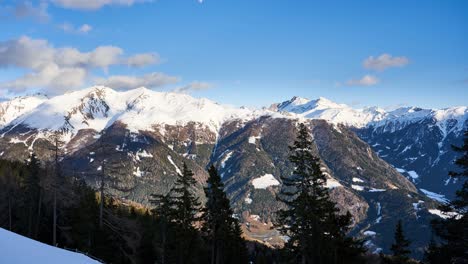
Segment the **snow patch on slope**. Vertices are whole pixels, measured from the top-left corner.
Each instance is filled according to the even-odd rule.
[[[421,189],[419,190],[425,194],[425,195],[431,199],[438,201],[442,203],[448,203],[448,200],[444,195],[435,193],[427,190],[425,189]]]
[[[278,180],[276,180],[272,174],[266,174],[262,176],[253,180],[252,183],[255,189],[265,189],[268,187],[272,186],[276,186],[280,184]]]
[[[179,175],[182,175],[182,173],[178,166],[175,164],[171,156],[169,154],[167,157],[169,161],[174,167],[176,171]]]

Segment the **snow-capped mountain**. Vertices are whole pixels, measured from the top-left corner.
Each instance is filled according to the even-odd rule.
[[[194,122],[206,127],[212,131],[217,131],[223,122],[230,119],[250,119],[256,116],[256,111],[225,106],[216,103],[207,99],[197,99],[184,94],[156,92],[145,88],[140,88],[124,92],[119,92],[109,88],[100,86],[96,86],[54,97],[49,100],[32,100],[37,97],[27,97],[27,106],[25,106],[25,99],[20,98],[4,103],[7,110],[13,108],[8,106],[13,104],[17,112],[9,111],[5,118],[4,127],[22,125],[40,130],[61,130],[68,133],[71,138],[81,129],[91,129],[100,131],[116,122],[124,123],[130,131],[151,130],[154,124],[163,125],[184,125],[189,122]]]
[[[38,106],[40,104],[44,102],[48,99],[45,95],[40,94],[36,94],[31,96],[25,96],[17,97],[9,101],[0,102],[0,128],[1,128],[13,121],[16,118],[24,114]]]
[[[335,124],[342,124],[356,128],[371,127],[385,127],[385,130],[397,130],[409,124],[420,122],[426,119],[433,119],[442,132],[446,134],[455,131],[463,130],[466,125],[465,123],[468,117],[468,106],[453,107],[444,109],[424,109],[416,107],[403,107],[391,111],[387,111],[378,107],[369,107],[362,109],[355,109],[350,107],[345,104],[339,104],[322,97],[315,100],[311,100],[295,96],[291,99],[278,104],[273,104],[269,109],[276,111],[283,112],[293,113],[299,116],[312,119],[322,119]]]
[[[460,145],[462,141],[463,131],[468,128],[468,107],[464,106],[441,109],[424,109],[416,107],[403,107],[389,112],[377,107],[373,107],[361,109],[355,109],[343,104],[338,104],[324,98],[313,100],[297,97],[293,97],[292,99],[281,103],[272,105],[271,110],[290,113],[304,118],[323,119],[334,124],[342,124],[351,128],[378,153],[380,157],[396,167],[399,171],[419,187],[424,190],[430,190],[443,196],[453,197],[455,190],[460,188],[460,183],[455,182],[447,176],[449,170],[456,169],[452,164],[457,154],[453,152],[451,145]]]

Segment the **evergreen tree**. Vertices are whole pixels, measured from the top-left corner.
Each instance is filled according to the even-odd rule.
[[[339,215],[335,203],[330,200],[328,191],[325,186],[326,178],[320,169],[320,159],[313,154],[313,144],[307,128],[304,124],[300,124],[297,138],[290,150],[290,161],[296,166],[292,176],[288,177],[282,177],[283,184],[278,199],[286,204],[287,208],[279,211],[276,225],[282,234],[290,238],[284,247],[289,253],[289,261],[296,263],[353,263],[363,251],[361,242],[346,237],[346,233],[351,223],[350,214]]]
[[[424,263],[442,264],[445,263],[445,259],[441,258],[441,256],[439,253],[439,248],[434,239],[434,237],[431,237],[429,244],[424,253],[424,260],[423,258]]]
[[[193,193],[193,188],[197,182],[193,177],[194,175],[184,162],[182,174],[179,174],[174,186],[170,192],[170,199],[169,204],[172,208],[171,213],[171,220],[175,227],[176,244],[178,263],[192,263],[197,260],[194,257],[198,249],[198,245],[197,241],[199,238],[198,233],[194,225],[199,219],[196,214],[199,211],[200,203],[197,196]]]
[[[37,225],[37,221],[40,221],[37,217],[37,213],[40,208],[40,198],[41,194],[40,179],[40,162],[37,157],[34,153],[32,153],[27,164],[27,172],[24,181],[24,191],[27,196],[28,217],[28,221],[27,236],[34,238],[36,237],[34,230]]]
[[[175,262],[176,253],[174,249],[176,247],[174,237],[174,226],[173,222],[175,211],[169,192],[167,195],[152,194],[153,199],[149,201],[156,206],[152,211],[153,215],[156,219],[156,224],[154,237],[156,246],[157,255],[157,259],[159,263],[164,264],[168,263]]]
[[[156,257],[157,259],[156,252],[154,243],[155,241],[155,234],[156,232],[152,215],[150,215],[147,210],[144,215],[139,219],[142,229],[142,236],[140,240],[140,244],[138,248],[138,255],[139,263],[155,263]],[[156,263],[165,264],[164,260],[159,260],[161,261]]]
[[[61,149],[64,145],[64,141],[62,141],[62,136],[61,132],[57,130],[52,134],[51,139],[53,145],[52,149],[54,152],[54,171],[52,179],[53,199],[53,229],[52,227],[53,235],[53,245],[56,246],[57,244],[57,221],[58,215],[57,200],[58,190],[63,180],[61,176],[62,171],[61,170],[61,165],[60,163],[62,154]]]
[[[203,210],[202,220],[204,220],[203,231],[207,233],[207,237],[211,246],[211,264],[230,263],[244,263],[248,260],[241,258],[246,256],[246,248],[243,240],[241,236],[242,232],[238,220],[233,217],[233,212],[230,206],[230,202],[225,193],[223,184],[216,168],[212,165],[209,169],[209,177],[207,181],[207,185],[204,189],[207,200],[206,206]]]
[[[456,198],[449,203],[440,207],[441,210],[449,217],[446,219],[439,219],[432,221],[433,228],[437,236],[442,239],[442,244],[439,246],[432,249],[432,253],[433,259],[438,259],[446,261],[446,263],[465,263],[468,258],[468,253],[467,249],[468,243],[468,218],[467,214],[468,210],[468,182],[466,179],[468,176],[468,130],[464,132],[464,144],[460,147],[452,146],[455,151],[461,154],[459,158],[455,160],[455,164],[459,166],[461,170],[448,172],[450,176],[464,181],[462,188],[456,192]],[[430,261],[430,263],[439,263],[436,261]]]
[[[411,252],[408,248],[410,244],[410,241],[406,239],[403,231],[402,222],[403,221],[399,220],[396,226],[396,228],[394,236],[394,244],[392,244],[390,249],[393,253],[393,258],[391,259],[395,262],[392,263],[406,263],[409,259],[409,255]]]

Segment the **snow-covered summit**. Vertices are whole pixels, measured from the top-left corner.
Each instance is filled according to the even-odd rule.
[[[336,103],[328,99],[321,97],[315,100],[310,100],[305,98],[295,97],[290,100],[277,104],[275,110],[282,112],[287,112],[295,114],[301,117],[312,119],[323,119],[332,123],[341,123],[349,126],[360,127],[366,126],[370,122],[374,120],[378,120],[382,114],[380,110],[376,108],[370,108],[362,110],[354,109],[344,104]]]
[[[16,97],[8,101],[0,102],[0,128],[4,127],[4,126],[12,121],[17,117],[33,109],[48,99],[46,95],[40,94],[35,94],[33,95]]]
[[[238,108],[222,105],[204,98],[198,99],[185,94],[153,91],[142,87],[128,91],[120,92],[104,86],[94,86],[89,88],[60,95],[29,106],[28,111],[17,112],[15,116],[8,119],[4,126],[14,126],[20,124],[40,130],[61,130],[74,135],[79,129],[92,129],[100,131],[118,121],[126,125],[130,131],[151,130],[154,125],[184,125],[190,122],[195,122],[213,131],[217,131],[224,122],[231,119],[250,119],[270,111],[267,110],[251,110],[243,108]]]
[[[291,99],[278,104],[271,105],[270,109],[281,112],[286,112],[294,114],[301,117],[313,119],[323,119],[332,123],[345,125],[359,128],[368,126],[377,127],[387,126],[393,129],[412,123],[420,122],[424,120],[429,120],[435,122],[441,129],[448,130],[462,130],[468,118],[468,108],[464,106],[441,109],[424,109],[416,107],[404,107],[396,109],[392,111],[387,111],[378,107],[369,107],[361,109],[355,109],[344,104],[339,104],[325,98],[321,97],[315,100],[311,100],[295,96]]]
[[[81,129],[91,129],[99,131],[117,122],[125,124],[130,131],[151,130],[157,125],[161,128],[167,125],[183,125],[192,122],[204,127],[214,132],[218,131],[224,122],[235,119],[248,120],[265,115],[288,118],[322,119],[335,124],[342,124],[358,128],[367,127],[382,127],[386,130],[394,130],[411,123],[429,120],[440,128],[445,134],[455,130],[462,130],[466,123],[468,115],[468,110],[466,106],[443,109],[423,109],[415,107],[400,108],[389,112],[377,107],[371,107],[360,109],[355,109],[347,105],[336,103],[328,99],[321,97],[315,100],[298,97],[294,97],[287,101],[259,110],[222,105],[204,98],[195,98],[186,94],[166,92],[157,92],[143,87],[127,91],[118,91],[102,86],[94,86],[89,88],[64,94],[50,98],[40,95],[21,97],[0,103],[0,128],[13,127],[20,124],[38,130],[61,130],[66,132],[71,136]]]

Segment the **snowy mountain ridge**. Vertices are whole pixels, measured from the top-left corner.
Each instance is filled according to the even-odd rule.
[[[159,129],[163,129],[165,125],[182,125],[192,122],[205,127],[216,133],[223,123],[230,120],[237,119],[248,121],[261,116],[268,116],[288,118],[323,119],[334,124],[343,124],[350,127],[361,128],[367,127],[382,128],[386,131],[395,131],[409,124],[432,119],[444,134],[462,130],[468,118],[468,107],[464,106],[441,109],[423,109],[415,107],[406,107],[387,112],[383,109],[376,107],[370,107],[362,109],[355,109],[344,104],[339,104],[322,97],[312,100],[296,96],[291,99],[278,104],[274,104],[268,108],[258,109],[238,108],[219,104],[210,100],[203,98],[198,99],[185,94],[152,91],[143,87],[127,91],[121,92],[102,86],[94,86],[86,89],[67,93],[50,99],[43,95],[24,96],[0,103],[0,129],[16,126],[20,124],[39,130],[61,130],[71,135],[82,129],[92,129],[100,131],[116,122],[120,122],[126,125],[128,129],[134,132],[141,130],[154,130],[154,125],[159,125]]]
[[[124,123],[130,131],[136,132],[140,130],[153,130],[153,125],[183,125],[189,122],[193,122],[205,127],[212,131],[217,131],[224,121],[235,119],[249,120],[263,114],[277,115],[277,113],[265,110],[254,110],[224,106],[207,99],[198,99],[185,94],[158,92],[143,88],[139,88],[123,92],[116,91],[110,88],[102,86],[94,86],[83,90],[68,93],[45,100],[36,100],[35,97],[16,98],[1,105],[13,105],[19,110],[10,112],[11,107],[6,108],[5,114],[0,113],[0,118],[5,121],[0,124],[0,128],[14,127],[21,124],[31,128],[47,131],[62,130],[71,136],[81,129],[91,129],[100,131],[116,122]],[[28,101],[28,105],[24,106],[24,101]],[[21,105],[21,109],[15,105]]]
[[[16,118],[29,111],[33,109],[48,99],[46,95],[40,94],[36,94],[29,96],[22,96],[14,98],[8,101],[0,102],[0,128],[1,128],[8,124]]]
[[[468,117],[468,106],[453,107],[441,109],[424,109],[416,107],[403,107],[391,111],[387,111],[378,107],[369,107],[361,109],[355,109],[344,104],[338,104],[322,97],[316,100],[311,100],[295,96],[290,100],[278,104],[274,104],[269,108],[275,111],[292,113],[305,118],[316,119],[322,119],[335,124],[342,124],[358,128],[369,127],[387,127],[394,130],[411,123],[416,123],[426,119],[433,119],[439,127],[445,131],[452,130],[462,130]]]

